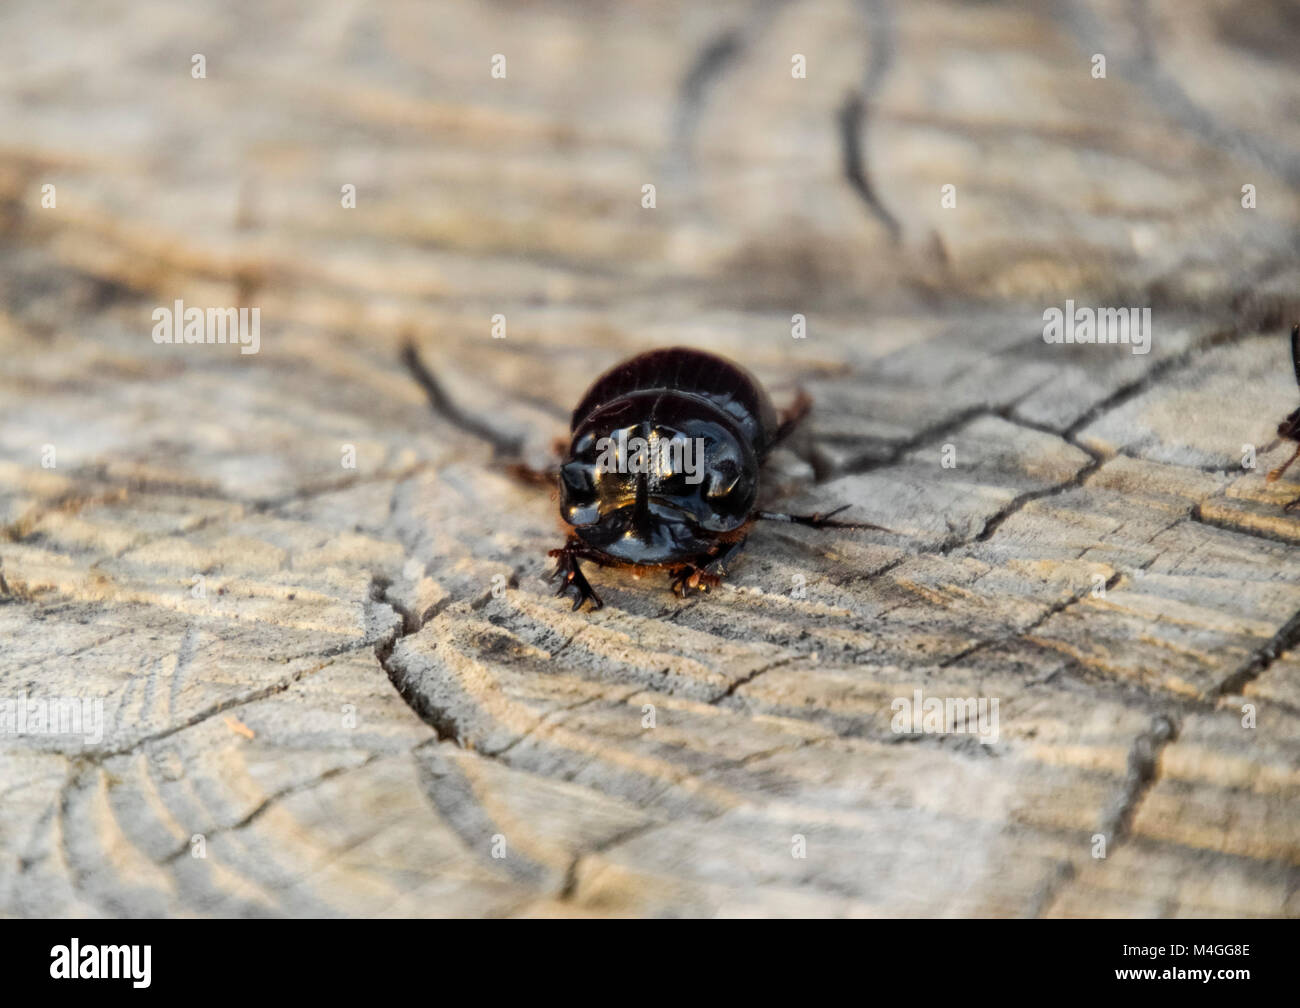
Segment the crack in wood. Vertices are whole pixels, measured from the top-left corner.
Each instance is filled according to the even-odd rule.
[[[1222,697],[1241,694],[1246,686],[1267,671],[1277,659],[1300,644],[1300,612],[1296,612],[1267,642],[1254,652],[1244,664],[1220,684],[1215,692],[1217,696]]]
[[[994,535],[1002,524],[1032,502],[1060,495],[1083,486],[1087,480],[1102,464],[1102,458],[1076,444],[1090,456],[1090,460],[1081,467],[1070,479],[1046,488],[1039,488],[1022,493],[984,522],[981,529],[967,544],[975,542],[986,542]],[[940,552],[951,552],[951,548]]]
[[[237,697],[230,698],[208,706],[181,722],[162,730],[145,735],[127,746],[109,750],[93,751],[75,756],[74,760],[98,765],[108,759],[131,754],[147,745],[172,736],[182,731],[196,726],[213,717],[284,692],[301,680],[329,666],[342,655],[370,647],[370,641],[320,653],[328,658],[318,665],[306,667],[281,680]]]
[[[1059,434],[1070,441],[1083,429],[1110,412],[1122,406],[1152,388],[1167,375],[1191,364],[1199,357],[1214,349],[1235,344],[1251,337],[1277,328],[1281,313],[1276,304],[1257,311],[1255,318],[1219,329],[1193,346],[1175,355],[1156,362],[1138,379],[1124,384],[1091,406]]]
[[[884,205],[871,180],[864,154],[869,124],[869,109],[877,97],[892,60],[894,30],[888,9],[881,0],[867,0],[862,6],[868,22],[869,52],[861,89],[848,92],[836,115],[841,149],[841,171],[845,180],[876,220],[885,227],[893,244],[898,244],[902,236],[902,227],[897,217]]]
[[[290,796],[311,790],[341,775],[358,771],[391,754],[387,753],[372,753],[359,763],[334,767],[306,780],[289,785],[266,796],[248,813],[230,825],[209,831],[203,834],[205,842],[219,836],[235,832],[250,826],[269,811],[275,804]],[[163,863],[172,864],[188,853],[192,844],[187,840],[179,845],[174,851],[162,858]]]
[[[941,662],[939,667],[951,667],[973,654],[992,647],[1013,643],[1024,639],[1051,619],[1086,598],[1094,590],[1088,586],[1071,597],[1051,605],[1038,617],[1029,624],[1012,635],[978,642],[959,653]],[[1116,587],[1123,578],[1122,573],[1116,572],[1104,584],[1104,589],[1108,591]]]
[[[1109,859],[1117,848],[1128,838],[1134,815],[1159,776],[1160,758],[1166,746],[1178,736],[1178,724],[1172,716],[1157,715],[1146,730],[1135,739],[1128,753],[1124,779],[1101,820],[1097,831],[1105,838],[1105,859]],[[1067,884],[1078,876],[1077,859],[1067,858],[1056,865],[1052,873],[1035,896],[1028,917],[1040,918],[1049,910]]]
[[[1265,541],[1278,543],[1289,546],[1295,546],[1300,540],[1300,530],[1295,538],[1267,530],[1234,523],[1225,519],[1214,518],[1204,515],[1203,502],[1198,502],[1191,510],[1188,519],[1206,526]],[[1207,501],[1217,499],[1217,494],[1206,499]]]
[[[792,655],[761,667],[736,680],[717,695],[707,702],[712,705],[716,705],[734,696],[737,690],[753,681],[763,674],[774,669],[786,666],[796,661],[808,659],[809,655]]]
[[[402,346],[401,360],[411,377],[423,391],[434,414],[458,429],[484,442],[492,447],[496,456],[502,458],[518,458],[521,454],[525,439],[521,436],[504,434],[465,411],[455,404],[431,370],[425,364],[413,341],[408,338]]]

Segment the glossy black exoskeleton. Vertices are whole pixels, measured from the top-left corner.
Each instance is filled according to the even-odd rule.
[[[1277,432],[1279,437],[1300,443],[1300,407],[1293,411],[1278,425]],[[1291,356],[1297,383],[1300,386],[1300,324],[1296,324],[1291,331]],[[1286,462],[1268,473],[1267,482],[1276,482],[1300,455],[1300,445]],[[1300,505],[1300,496],[1286,504],[1284,510],[1289,511]]]
[[[558,594],[573,590],[575,610],[588,600],[598,609],[602,604],[580,568],[582,559],[606,566],[667,570],[676,593],[720,584],[723,565],[740,550],[754,520],[787,521],[818,527],[873,528],[877,526],[831,521],[833,513],[801,516],[757,510],[760,474],[767,457],[809,411],[810,400],[801,394],[793,407],[779,418],[760,383],[741,366],[712,354],[684,347],[647,352],[624,362],[599,377],[572,412],[570,445],[559,472],[561,517],[571,530],[566,545],[549,553],[558,561],[553,576],[562,578]]]

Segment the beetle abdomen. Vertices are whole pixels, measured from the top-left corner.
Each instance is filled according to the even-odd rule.
[[[703,399],[729,418],[760,459],[766,453],[777,428],[776,414],[770,400],[754,376],[737,364],[703,351],[679,347],[651,351],[632,358],[614,367],[596,380],[573,411],[570,430],[575,433],[594,412],[621,398],[641,393],[661,391],[668,397],[677,394]],[[653,421],[655,410],[653,404],[645,419]]]

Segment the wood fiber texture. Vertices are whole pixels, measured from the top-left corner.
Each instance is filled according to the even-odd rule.
[[[0,23],[0,697],[100,700],[104,736],[0,734],[0,915],[672,915],[1297,916],[1300,904],[1300,512],[1284,513],[1300,478],[1264,481],[1289,450],[1273,443],[1276,424],[1300,403],[1284,335],[1300,308],[1300,21],[1290,0],[1003,3],[305,3],[9,1]],[[691,345],[742,360],[785,402],[803,385],[817,403],[808,425],[770,471],[772,500],[793,511],[848,510],[889,532],[759,527],[722,588],[679,602],[661,579],[587,569],[607,607],[574,613],[545,580],[562,534],[551,492],[513,480],[485,443],[433,410],[399,354],[408,335],[455,402],[542,461],[590,379],[625,356],[656,346]],[[260,349],[154,343],[152,311],[175,303],[260,308]],[[1044,343],[1043,312],[1066,303],[1151,308],[1151,348]],[[998,737],[893,731],[895,700],[925,697],[997,700]]]

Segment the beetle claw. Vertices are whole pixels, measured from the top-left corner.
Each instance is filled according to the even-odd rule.
[[[690,588],[705,591],[721,584],[721,577],[702,568],[692,566],[674,569],[672,573],[671,586],[673,593],[684,599],[688,596]]]
[[[604,603],[592,588],[580,568],[577,560],[566,547],[550,551],[548,555],[557,558],[556,568],[550,575],[550,580],[561,577],[560,585],[555,593],[556,597],[564,595],[572,589],[574,593],[572,610],[577,612],[586,601],[591,601],[593,610],[603,608]]]

